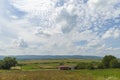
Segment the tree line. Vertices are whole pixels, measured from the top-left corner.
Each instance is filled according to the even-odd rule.
[[[111,55],[107,55],[105,56],[104,56],[101,62],[92,62],[88,63],[82,62],[76,65],[75,68],[76,69],[102,69],[115,68],[120,68],[120,63],[116,57]]]
[[[115,68],[120,68],[120,63],[116,57],[111,55],[108,55],[104,56],[102,60],[100,61],[102,62],[88,62],[90,63],[86,62],[82,62],[78,63],[75,67],[75,69],[102,69]],[[17,61],[16,58],[12,57],[6,57],[2,60],[0,60],[0,69],[11,69],[9,68],[13,67],[17,65]],[[59,65],[64,65],[62,63]]]

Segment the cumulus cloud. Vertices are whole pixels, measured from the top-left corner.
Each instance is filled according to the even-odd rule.
[[[109,30],[105,32],[105,33],[102,37],[103,39],[112,38],[120,38],[120,29],[118,28],[110,28]]]
[[[27,48],[28,46],[28,44],[22,39],[17,39],[19,40],[15,40],[13,41],[14,47],[15,48]]]
[[[6,54],[12,53],[18,54],[16,53],[23,54],[33,54],[31,53],[40,54],[71,54],[92,55],[103,55],[107,53],[107,51],[111,51],[111,53],[117,53],[114,55],[118,55],[119,50],[120,46],[117,45],[120,39],[120,27],[119,29],[120,21],[120,1],[116,0],[64,0],[1,0],[0,3],[0,9],[3,9],[3,11],[0,11],[0,42],[1,45],[5,45],[0,47],[2,52]],[[114,42],[115,43],[110,43],[110,39]],[[86,40],[85,45],[84,43]],[[11,44],[9,45],[6,44]]]

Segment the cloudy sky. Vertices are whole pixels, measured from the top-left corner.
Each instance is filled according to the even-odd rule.
[[[0,55],[32,55],[30,54],[37,55],[93,55],[102,56],[107,54],[111,54],[120,57],[120,0],[0,0]]]

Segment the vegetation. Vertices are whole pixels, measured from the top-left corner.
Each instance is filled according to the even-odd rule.
[[[102,60],[97,60],[79,59],[69,59],[47,60],[28,60],[18,61],[17,67],[16,64],[17,62],[15,58],[7,57],[0,61],[0,65],[1,69],[3,68],[3,63],[8,65],[8,63],[13,65],[9,65],[11,66],[15,66],[15,68],[11,68],[11,70],[4,70],[0,70],[0,80],[33,80],[120,80],[120,73],[119,64],[120,64],[116,57],[114,58],[109,58],[108,56],[106,60],[105,57],[106,59],[106,55]],[[58,70],[58,66],[61,66],[59,65],[75,66],[76,69],[74,70]],[[109,67],[107,68],[106,68],[104,63],[107,63]],[[109,65],[107,62],[103,62],[108,60],[108,59],[110,60]],[[15,70],[18,69],[20,70]],[[10,67],[8,68],[10,69]]]
[[[20,70],[22,67],[23,71],[25,68],[25,70],[38,69],[56,69],[59,67],[57,66],[64,65],[71,66],[75,66],[75,69],[97,69],[112,68],[120,68],[120,64],[116,57],[115,57],[111,55],[106,55],[101,61],[99,60],[85,60],[81,59],[83,60],[77,59],[72,59],[74,60],[70,59],[68,59],[64,60],[66,59],[58,60],[38,60],[34,61],[36,60],[23,61],[19,61],[19,62],[18,66],[21,67]],[[14,58],[9,57],[5,57],[4,59],[0,61],[0,69],[10,69],[11,67],[16,65],[17,63],[16,59]]]
[[[102,64],[100,62],[83,62],[82,63],[80,62],[80,63],[78,63],[75,67],[76,69],[98,69],[98,68],[100,69],[100,65]],[[101,69],[103,69],[101,68]]]
[[[117,59],[112,59],[109,64],[110,68],[119,68],[119,63]]]
[[[102,60],[102,61],[104,68],[108,68],[112,67],[113,68],[117,68],[118,62],[118,61],[116,57],[111,55],[106,55]]]
[[[11,67],[16,65],[17,63],[16,58],[9,57],[5,57],[4,59],[0,61],[0,69],[10,69]]]
[[[101,62],[91,62],[87,63],[83,62],[76,65],[76,69],[99,69],[112,68],[120,68],[120,63],[119,63],[117,58],[114,56],[110,55],[106,55],[105,58],[104,56]]]
[[[13,70],[5,71],[7,70],[3,71],[4,70],[0,71],[0,80],[9,80],[7,79],[12,80],[120,80],[120,69],[100,69],[102,70],[96,69],[98,70],[75,70],[71,71],[67,70],[69,71],[65,70],[64,71],[54,70],[31,70],[33,71],[28,70],[24,71],[18,70]]]
[[[100,60],[93,59],[95,60],[91,59],[92,60],[88,59],[59,59],[53,60],[54,59],[50,60],[24,60],[18,61],[18,66],[19,64],[22,68],[22,70],[34,70],[43,69],[41,70],[45,69],[49,70],[47,69],[58,69],[58,66],[62,65],[71,66],[75,66],[80,63],[85,62],[83,63],[96,62],[100,62]]]

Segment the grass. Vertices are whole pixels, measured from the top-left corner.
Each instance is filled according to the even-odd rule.
[[[95,80],[93,78],[89,76],[84,74],[83,76],[83,74],[70,71],[60,71],[52,70],[49,70],[45,71],[19,71],[5,72],[0,73],[0,80],[9,80],[7,79],[12,80],[82,80],[80,79],[85,80]]]
[[[96,80],[120,80],[120,69],[99,69],[97,70],[80,70],[81,73],[90,75]]]
[[[12,80],[120,80],[120,69],[106,69],[104,70],[79,70],[67,71],[51,70],[42,70],[28,71],[30,70],[26,71],[11,70],[9,71],[0,71],[0,80],[9,80],[7,79]]]
[[[38,63],[48,64],[55,63],[62,63],[60,62],[68,63],[72,63],[85,62],[90,62],[95,61],[96,62],[100,62],[100,60],[98,58],[97,60],[95,59],[91,60],[93,59],[58,59],[54,60],[56,59],[53,59],[49,60],[22,60],[18,61],[19,63],[24,64]]]

